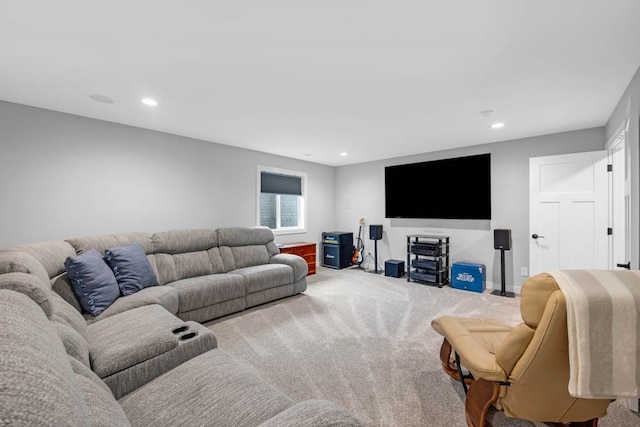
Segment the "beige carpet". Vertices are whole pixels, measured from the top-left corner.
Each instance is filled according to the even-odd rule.
[[[520,323],[519,298],[508,298],[453,289],[448,286],[442,288],[366,272],[357,268],[338,270],[319,267],[318,274],[308,277],[308,290],[301,294],[206,323],[218,338],[218,345],[242,363],[254,369],[269,382],[297,401],[313,398],[327,399],[339,403],[358,415],[371,426],[466,426],[463,410],[464,394],[461,385],[442,372],[438,357],[441,338],[430,326],[430,319],[446,314],[497,318],[512,324]],[[640,416],[628,409],[626,400],[612,403],[608,416],[600,420],[599,427],[640,426]],[[491,417],[494,427],[539,425],[505,417],[501,412],[492,412]]]

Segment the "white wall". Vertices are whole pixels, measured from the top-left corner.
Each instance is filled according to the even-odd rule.
[[[512,229],[513,250],[505,252],[505,282],[507,290],[517,292],[526,278],[520,275],[521,267],[529,267],[529,214],[528,163],[530,157],[600,150],[604,149],[605,143],[604,127],[483,145],[341,167],[336,168],[336,226],[342,231],[352,231],[357,235],[359,218],[364,217],[368,224],[383,224],[383,239],[378,242],[378,262],[383,269],[386,259],[398,259],[406,261],[406,235],[415,233],[428,234],[442,234],[450,236],[451,261],[468,260],[485,264],[487,268],[487,287],[499,289],[501,284],[500,261],[500,252],[493,248],[493,229],[502,228]],[[384,219],[384,166],[461,156],[491,152],[492,170],[492,221],[394,220]],[[424,197],[427,203],[436,203],[429,199],[429,185],[436,185],[439,179],[460,179],[455,174],[448,177],[426,177],[423,182],[406,184],[416,186],[416,203],[426,203],[419,198]],[[365,236],[365,253],[374,248],[374,242],[370,241],[367,226]],[[372,258],[368,257],[369,266],[373,268]],[[471,176],[463,176],[461,180],[474,178]]]
[[[256,215],[257,165],[263,165],[308,172],[308,233],[277,237],[278,242],[305,241],[319,242],[322,231],[334,227],[334,168],[297,160],[71,115],[0,101],[0,246],[14,244],[114,232],[141,231],[153,232],[179,228],[213,228],[217,227],[255,225]]]
[[[352,231],[357,236],[359,218],[365,217],[367,224],[384,224],[383,240],[378,242],[378,261],[382,269],[386,259],[406,259],[406,235],[414,233],[443,233],[451,236],[452,260],[472,260],[486,264],[488,285],[500,287],[500,255],[493,247],[493,228],[511,228],[514,248],[506,253],[507,289],[516,290],[527,278],[519,276],[521,267],[528,267],[528,157],[599,150],[627,116],[631,117],[629,132],[633,152],[632,179],[638,184],[640,150],[638,124],[640,96],[640,76],[639,72],[632,81],[605,128],[597,128],[424,154],[335,168],[202,141],[0,101],[0,246],[10,244],[122,231],[158,231],[176,228],[214,227],[255,224],[257,164],[307,172],[309,177],[308,234],[278,236],[278,242],[305,241],[319,242],[323,231]],[[493,219],[489,221],[467,221],[389,220],[384,218],[384,166],[481,153],[492,152]],[[636,184],[633,217],[632,267],[638,268],[640,232],[640,198]],[[373,241],[368,240],[368,226],[365,230],[365,251],[373,251]],[[372,257],[367,257],[368,267],[373,268]]]

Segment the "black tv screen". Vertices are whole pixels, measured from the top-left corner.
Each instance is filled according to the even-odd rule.
[[[385,167],[385,218],[452,219],[491,219],[491,168],[490,153],[476,155]]]

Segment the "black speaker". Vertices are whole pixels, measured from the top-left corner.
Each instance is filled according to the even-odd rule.
[[[381,225],[370,225],[370,239],[373,240],[381,240],[382,238],[383,226]]]
[[[398,278],[404,276],[405,272],[405,265],[404,261],[392,259],[385,261],[385,276],[394,277]]]
[[[327,244],[323,244],[323,266],[333,268],[340,269],[348,267],[351,265],[352,257],[353,255],[352,246]]]
[[[511,234],[511,229],[494,229],[494,249],[498,249],[511,250],[512,243]]]

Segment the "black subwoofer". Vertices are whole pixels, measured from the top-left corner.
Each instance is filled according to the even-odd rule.
[[[404,261],[392,259],[385,261],[385,276],[394,277],[398,278],[404,276],[405,272],[405,265]]]

